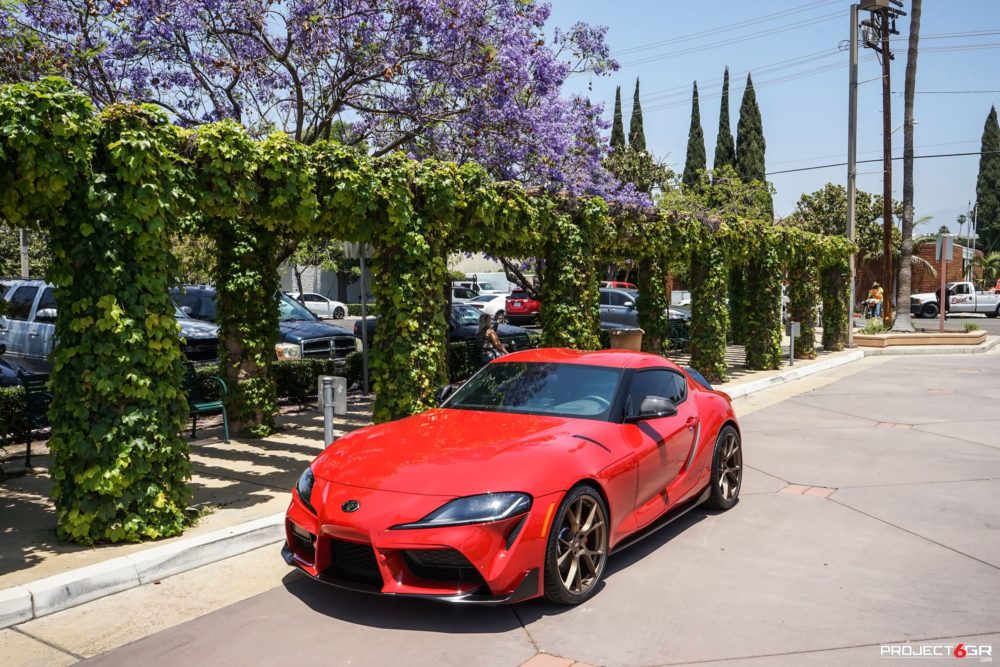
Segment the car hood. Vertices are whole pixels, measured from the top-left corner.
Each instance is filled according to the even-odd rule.
[[[911,294],[911,299],[917,299],[921,301],[937,301],[937,293],[919,293],[917,294]]]
[[[280,329],[283,341],[293,343],[299,343],[303,340],[336,336],[353,336],[353,333],[343,328],[316,321],[296,320],[280,322]]]
[[[210,338],[217,338],[219,329],[217,325],[192,318],[177,318],[181,328],[180,336],[188,340],[194,340]]]
[[[321,479],[364,488],[442,496],[462,496],[493,491],[523,491],[539,495],[560,490],[565,484],[564,475],[575,475],[578,464],[592,467],[594,473],[619,458],[609,448],[575,436],[597,437],[596,430],[609,425],[605,422],[557,417],[449,409],[434,409],[404,419],[360,430],[336,440],[313,463],[314,474]]]

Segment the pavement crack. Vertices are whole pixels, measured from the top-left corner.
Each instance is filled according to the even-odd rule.
[[[511,606],[510,608],[516,618],[521,626],[536,652],[537,654],[542,652],[533,636],[531,634],[524,621],[515,606]]]
[[[79,661],[87,660],[87,657],[64,648],[52,642],[32,634],[18,626],[14,626],[9,628],[11,630],[53,649],[70,656]]]
[[[969,554],[908,529],[849,505],[831,496],[827,499],[845,508],[863,515],[926,541],[987,566],[995,570],[1000,570],[1000,566],[989,562]]]
[[[934,484],[949,484],[988,481],[998,481],[1000,478],[972,478],[968,479],[948,480],[935,480],[912,482],[859,485],[846,485],[837,487],[837,491],[844,490],[855,489],[884,488],[913,486],[918,486]]]

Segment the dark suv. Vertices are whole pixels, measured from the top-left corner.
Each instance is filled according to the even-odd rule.
[[[278,360],[314,358],[330,358],[341,360],[356,349],[355,337],[345,329],[325,323],[301,304],[285,294],[277,293],[276,299],[279,315],[280,338],[274,346]],[[171,294],[184,312],[197,319],[214,322],[216,318],[215,289],[207,286],[186,286],[182,289],[173,288]]]

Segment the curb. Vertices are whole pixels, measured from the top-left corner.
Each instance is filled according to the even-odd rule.
[[[1000,336],[988,336],[985,342],[978,345],[957,345],[897,346],[882,348],[864,348],[865,356],[926,355],[959,354],[982,354],[990,351],[1000,344]]]
[[[256,520],[119,557],[0,591],[0,629],[44,616],[100,598],[250,551],[254,549],[281,541],[284,537],[284,512]]]
[[[719,387],[719,391],[727,394],[733,399],[741,397],[812,375],[843,365],[860,360],[866,356],[863,350],[853,350],[838,354],[838,356],[811,363],[797,368],[791,367],[785,371],[769,377],[738,384],[730,388]]]

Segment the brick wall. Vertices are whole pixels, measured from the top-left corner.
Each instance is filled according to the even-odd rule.
[[[864,299],[873,282],[884,283],[884,264],[880,261],[864,261],[858,268],[856,278],[856,295],[859,302]],[[923,265],[915,265],[912,270],[911,294],[937,291],[940,285],[940,276],[936,276]],[[951,259],[947,264],[946,282],[951,282],[964,280],[962,257],[962,247],[954,245]],[[939,268],[939,264],[935,259],[935,243],[924,243],[915,254],[933,265],[935,269]],[[981,277],[981,270],[975,269],[974,281]],[[982,251],[976,250],[976,257],[983,257]]]

